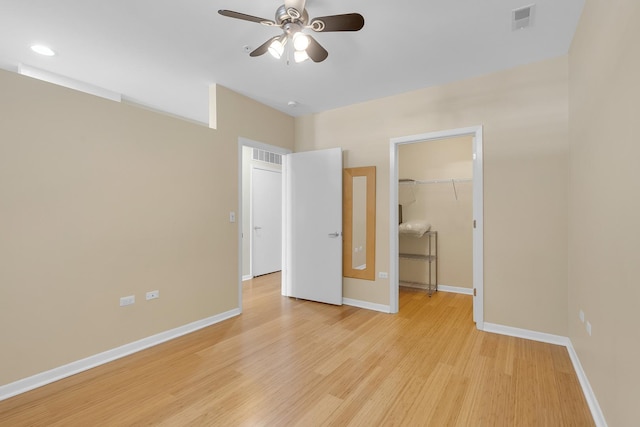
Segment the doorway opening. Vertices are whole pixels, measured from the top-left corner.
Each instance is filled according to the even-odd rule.
[[[239,262],[238,305],[242,312],[242,281],[251,279],[255,276],[270,273],[281,269],[282,253],[282,204],[281,200],[283,185],[281,168],[283,155],[290,154],[291,150],[239,137],[238,146],[238,201],[238,256]]]
[[[470,212],[460,208],[456,213],[459,224],[452,223],[452,218],[446,218],[446,214],[431,211],[432,219],[442,228],[441,233],[450,234],[453,239],[468,239],[457,245],[452,245],[453,241],[447,241],[445,247],[440,242],[440,248],[427,256],[423,256],[419,259],[426,261],[428,276],[419,282],[428,282],[430,292],[439,284],[448,290],[473,295],[473,318],[478,329],[483,329],[483,260],[482,241],[483,237],[482,150],[482,126],[473,127],[394,138],[390,142],[391,170],[390,175],[390,308],[392,313],[398,312],[400,277],[400,211],[399,206],[418,203],[410,209],[405,209],[405,219],[416,220],[416,227],[420,226],[420,240],[427,234],[429,245],[438,239],[438,230],[425,230],[431,225],[429,220],[421,217],[418,213],[428,194],[430,204],[453,205],[459,208],[463,204],[472,204]],[[434,170],[427,174],[416,165],[411,166],[420,145],[437,153],[437,145],[448,144],[447,151],[455,150],[455,143],[463,148],[471,139],[471,165],[460,162],[448,165],[446,172]],[[465,251],[470,242],[472,264],[465,275],[450,268],[450,263],[444,263],[441,254],[448,252]],[[447,268],[439,274],[447,272],[452,280],[471,281],[471,285],[455,286],[443,286],[438,277],[438,266]],[[421,244],[414,236],[402,241],[404,253],[409,244],[409,255],[403,258],[418,258],[410,256],[412,252],[423,252],[415,246]],[[404,170],[400,169],[400,146],[413,155],[412,161],[404,161]],[[452,233],[455,228],[462,228],[465,217],[469,222],[466,227],[471,229],[471,242],[464,232]],[[415,196],[417,191],[423,196],[420,201]],[[400,176],[401,172],[408,173],[414,176]],[[416,233],[410,226],[409,233]],[[454,175],[445,177],[441,173]],[[403,275],[412,274],[403,271]],[[427,248],[433,251],[433,246]]]

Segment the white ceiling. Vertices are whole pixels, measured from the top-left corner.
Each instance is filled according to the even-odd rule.
[[[208,86],[217,83],[293,116],[319,112],[368,100],[471,77],[566,54],[570,46],[585,0],[306,0],[310,17],[357,12],[365,17],[365,26],[360,32],[315,33],[314,38],[329,51],[328,59],[320,63],[287,64],[268,55],[252,58],[243,50],[244,46],[255,48],[282,30],[254,23],[220,16],[216,10],[228,9],[272,20],[281,0],[0,0],[0,68],[16,71],[19,63],[56,73],[122,94],[124,99],[202,123],[208,122]],[[511,10],[535,3],[534,23],[531,28],[514,32],[511,28]],[[35,43],[47,44],[58,54],[53,57],[42,57],[28,48]],[[299,104],[293,108],[286,105],[292,100]]]

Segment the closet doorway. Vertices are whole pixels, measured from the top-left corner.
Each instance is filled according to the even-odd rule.
[[[398,311],[398,286],[418,287],[430,293],[437,290],[473,295],[473,317],[479,330],[483,328],[482,227],[482,127],[474,127],[391,139],[390,208],[390,304],[392,313]]]
[[[437,290],[471,295],[473,290],[472,263],[472,136],[456,137],[411,144],[403,144],[398,147],[398,167],[399,181],[398,185],[399,219],[399,286],[426,291],[430,295]]]

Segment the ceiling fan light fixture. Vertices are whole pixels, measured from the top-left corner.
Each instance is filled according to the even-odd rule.
[[[309,59],[309,57],[306,51],[304,50],[296,50],[294,53],[294,59],[296,63],[300,63],[305,61]]]
[[[303,32],[305,30],[311,30],[315,32],[331,32],[358,31],[364,27],[364,17],[357,13],[348,13],[318,17],[310,21],[308,13],[305,7],[306,0],[285,0],[283,4],[276,9],[275,20],[270,20],[229,10],[219,10],[218,13],[223,16],[266,25],[279,27],[282,31],[282,35],[270,38],[257,48],[250,52],[248,56],[255,57],[260,56],[268,52],[277,59],[285,57],[288,66],[293,52],[295,62],[302,62],[309,59],[316,63],[326,60],[328,56],[328,51],[310,35]],[[285,55],[286,45],[289,41],[290,38],[292,46]]]
[[[270,45],[268,49],[269,52],[274,58],[279,59],[281,58],[284,51],[284,47],[286,43],[286,38],[282,39],[280,38],[275,40],[270,44]]]
[[[309,45],[310,41],[309,42],[309,37],[305,34],[301,32],[298,32],[293,35],[293,44],[296,51],[305,51]]]

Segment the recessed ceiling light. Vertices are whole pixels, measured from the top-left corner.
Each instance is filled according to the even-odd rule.
[[[55,52],[50,48],[46,46],[36,44],[38,45],[32,45],[31,48],[33,51],[39,54],[46,56],[54,56]]]

